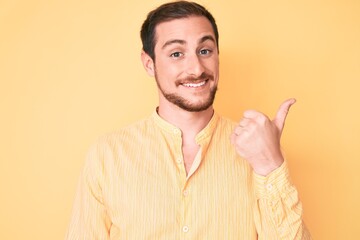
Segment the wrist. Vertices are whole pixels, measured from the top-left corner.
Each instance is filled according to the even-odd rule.
[[[272,160],[268,161],[267,162],[257,166],[253,166],[253,171],[257,174],[262,176],[266,176],[270,174],[272,172],[278,168],[283,164],[284,160],[283,158],[279,158]]]

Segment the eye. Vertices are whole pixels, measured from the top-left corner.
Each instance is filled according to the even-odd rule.
[[[184,55],[182,54],[184,53],[179,52],[175,52],[171,54],[170,57],[174,58],[178,58]]]
[[[199,54],[202,55],[208,55],[212,53],[212,50],[208,49],[204,49],[200,50]]]

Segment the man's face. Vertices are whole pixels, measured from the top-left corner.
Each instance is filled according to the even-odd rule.
[[[205,110],[212,106],[217,87],[219,75],[219,66],[218,51],[214,34],[211,23],[204,17],[193,16],[191,17],[173,20],[161,23],[156,28],[156,36],[154,73],[160,93],[160,104],[174,104],[187,111],[196,112]]]

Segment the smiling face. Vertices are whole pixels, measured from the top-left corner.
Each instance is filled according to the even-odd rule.
[[[148,73],[155,77],[159,89],[160,107],[167,105],[175,105],[184,110],[192,112],[199,112],[207,109],[212,106],[214,100],[218,82],[219,74],[219,63],[217,46],[212,26],[207,18],[199,16],[193,16],[164,22],[157,25],[156,30],[155,62],[145,53],[142,54],[143,63]]]

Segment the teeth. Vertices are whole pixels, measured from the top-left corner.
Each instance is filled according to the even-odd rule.
[[[191,87],[194,88],[202,86],[207,82],[205,81],[202,82],[194,84],[196,83],[184,83],[183,85],[187,87]]]

